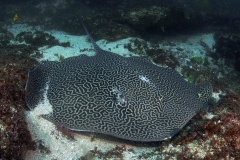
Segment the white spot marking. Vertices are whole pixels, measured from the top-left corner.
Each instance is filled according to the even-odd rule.
[[[126,97],[121,91],[116,88],[118,87],[114,87],[112,88],[112,92],[115,96],[116,94],[117,104],[123,106],[127,105],[127,101]]]
[[[153,85],[155,84],[151,82],[146,76],[140,75],[139,74],[139,78],[143,81],[150,85],[157,94],[157,89],[155,85]],[[162,97],[164,96],[160,94],[159,100],[161,104],[162,102],[164,97]]]
[[[149,84],[150,84],[150,80],[145,76],[141,75],[139,75],[139,78],[143,81]]]

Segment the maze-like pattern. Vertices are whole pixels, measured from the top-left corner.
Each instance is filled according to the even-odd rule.
[[[26,90],[26,100],[29,107],[34,108],[42,99],[44,86],[48,83],[47,97],[53,107],[53,114],[45,115],[44,117],[56,123],[62,124],[71,129],[78,130],[85,130],[103,133],[126,139],[140,141],[158,141],[171,137],[175,134],[201,109],[206,106],[212,92],[212,88],[210,84],[199,86],[194,85],[187,82],[175,71],[171,69],[156,66],[144,59],[139,57],[126,58],[97,48],[97,52],[95,56],[90,57],[83,55],[76,57],[67,58],[61,62],[47,62],[39,66],[30,72]]]

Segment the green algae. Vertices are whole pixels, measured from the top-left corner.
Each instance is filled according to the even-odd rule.
[[[204,59],[201,57],[193,57],[189,60],[193,63],[199,64],[203,64],[204,63]]]

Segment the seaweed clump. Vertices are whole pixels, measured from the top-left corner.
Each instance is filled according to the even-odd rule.
[[[25,99],[24,87],[26,82],[27,76],[27,72],[32,68],[38,63],[34,58],[40,57],[40,53],[36,51],[35,46],[17,45],[11,44],[8,42],[14,38],[8,32],[0,30],[1,35],[6,35],[3,37],[8,37],[7,41],[0,48],[0,159],[23,159],[26,152],[30,150],[34,150],[36,146],[34,140],[33,142],[25,120],[24,108],[25,104]],[[31,54],[35,52],[36,53],[33,57]]]
[[[198,159],[229,159],[233,158],[240,159],[240,139],[239,135],[240,131],[240,95],[230,94],[224,97],[215,105],[211,107],[210,111],[212,115],[212,118],[207,118],[209,114],[206,112],[202,112],[191,121],[197,122],[190,124],[192,128],[187,131],[182,131],[179,136],[175,136],[173,143],[175,146],[179,145],[187,147],[190,143],[194,143],[198,147],[199,151],[202,150],[205,152],[205,156],[203,153],[200,158],[200,153],[195,153],[195,156],[199,156]],[[178,157],[188,158],[194,154],[194,153],[189,151]]]
[[[129,51],[142,56],[146,56],[148,59],[153,61],[154,63],[172,68],[173,69],[174,69],[178,66],[180,66],[179,62],[178,61],[170,51],[165,51],[161,49],[159,49],[157,44],[152,44],[152,46],[149,45],[146,41],[138,39],[132,39],[129,44],[125,45],[124,48],[127,48]]]
[[[0,159],[24,159],[24,154],[29,150],[33,150],[35,147],[34,142],[32,141],[30,133],[27,128],[27,125],[24,118],[24,85],[26,78],[24,72],[20,69],[18,69],[22,67],[16,63],[8,63],[8,64],[0,66]]]
[[[16,37],[16,40],[22,43],[23,42],[32,46],[39,47],[43,47],[41,46],[48,45],[50,47],[57,45],[65,47],[70,47],[70,43],[68,42],[61,43],[53,36],[47,33],[45,33],[41,31],[37,31],[35,32],[23,32],[19,33]]]
[[[191,60],[191,62],[199,64],[203,64],[204,63],[204,59],[201,57],[193,57],[189,60]]]
[[[232,67],[233,66],[236,71],[240,72],[240,65],[239,67],[240,59],[240,40],[239,33],[228,33],[231,31],[219,31],[214,34],[214,38],[216,42],[217,43],[213,46],[216,50],[215,54],[213,53],[209,56],[211,56],[217,61],[220,59],[225,61],[225,65]]]
[[[117,159],[115,158],[120,159],[124,160],[123,159],[123,152],[126,151],[127,151],[127,149],[125,145],[120,146],[116,145],[115,147],[105,152],[103,152],[96,147],[92,150],[90,150],[91,153],[101,159],[107,159],[112,158]]]
[[[151,54],[149,53],[153,54],[153,59],[152,59],[154,63],[158,64],[165,65],[173,69],[174,69],[178,66],[180,66],[179,62],[178,61],[171,52],[164,51],[160,49],[149,49],[148,51],[147,49],[147,54]]]

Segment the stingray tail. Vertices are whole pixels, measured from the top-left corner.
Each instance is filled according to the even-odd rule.
[[[83,26],[92,44],[96,53],[100,53],[98,52],[102,50],[96,43],[89,32],[84,23],[81,21],[81,23]]]

